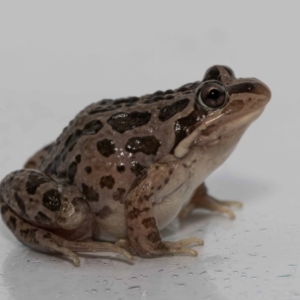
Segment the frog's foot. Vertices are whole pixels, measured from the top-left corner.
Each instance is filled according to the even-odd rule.
[[[162,242],[167,246],[168,250],[162,254],[188,254],[192,256],[196,256],[198,255],[197,251],[193,250],[194,249],[187,248],[184,246],[197,245],[204,245],[204,241],[202,239],[196,238],[189,238],[181,240],[172,242],[169,241],[165,242]]]
[[[237,201],[221,201],[207,194],[207,189],[203,183],[196,191],[190,202],[182,209],[178,216],[180,220],[186,218],[189,213],[196,208],[200,208],[207,209],[209,210],[227,214],[230,219],[234,219],[235,218],[235,214],[234,213],[229,207],[235,207],[240,208],[244,205],[241,202]]]
[[[4,221],[20,242],[37,250],[43,252],[60,253],[70,258],[76,267],[80,265],[80,260],[76,252],[111,252],[118,253],[126,257],[127,260],[132,261],[133,259],[132,255],[127,251],[110,243],[102,242],[78,241],[70,241],[63,238],[44,229],[35,226],[26,222],[19,217],[3,202],[1,204],[1,209],[2,217]]]

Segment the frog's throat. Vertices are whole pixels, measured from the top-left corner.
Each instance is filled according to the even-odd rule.
[[[237,118],[231,120],[231,121],[221,124],[217,127],[214,128],[214,132],[212,135],[206,136],[201,135],[201,131],[202,132],[218,119],[222,118],[222,114],[207,119],[204,124],[198,127],[188,136],[182,141],[178,144],[174,151],[174,156],[178,158],[184,157],[189,151],[191,147],[196,141],[201,139],[201,147],[213,143],[219,138],[220,134],[224,134],[230,131],[235,130],[238,128],[245,127],[245,129],[255,120],[260,116],[263,111],[265,107],[261,107],[247,114],[242,115]]]

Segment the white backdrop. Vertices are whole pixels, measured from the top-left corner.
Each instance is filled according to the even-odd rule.
[[[237,199],[245,202],[245,207],[236,213],[237,219],[232,221],[223,216],[198,212],[180,226],[176,223],[163,233],[170,239],[197,236],[205,240],[205,246],[196,248],[200,255],[196,258],[184,257],[162,258],[149,260],[137,258],[133,266],[101,254],[96,258],[84,257],[80,268],[74,268],[69,261],[35,252],[19,244],[1,222],[0,227],[0,299],[7,299],[244,299],[300,299],[300,255],[299,146],[300,110],[299,82],[300,78],[299,5],[296,1],[174,1],[4,1],[0,2],[0,167],[1,178],[11,171],[19,168],[34,151],[54,140],[69,121],[83,107],[101,98],[140,95],[161,89],[176,88],[185,83],[201,80],[206,69],[213,64],[225,64],[230,66],[238,77],[256,77],[268,84],[274,96],[260,119],[253,124],[230,159],[208,179],[211,193],[223,199]]]

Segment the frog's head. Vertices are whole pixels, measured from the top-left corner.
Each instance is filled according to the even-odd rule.
[[[195,90],[194,97],[194,110],[190,119],[195,120],[185,127],[186,137],[179,142],[174,151],[175,157],[183,157],[193,147],[213,147],[219,144],[228,144],[228,149],[232,150],[248,126],[261,114],[271,97],[271,93],[268,87],[264,83],[257,79],[253,78],[236,78],[233,71],[229,67],[223,66],[213,66],[207,70],[202,81]],[[178,129],[182,128],[181,120],[177,120]]]

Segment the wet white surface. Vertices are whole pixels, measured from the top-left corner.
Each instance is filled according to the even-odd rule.
[[[247,4],[234,1],[203,3],[199,1],[180,2],[174,1],[152,1],[146,4],[139,1],[92,2],[52,1],[48,5],[35,1],[1,3],[0,16],[0,102],[1,106],[0,129],[0,178],[20,167],[35,150],[55,139],[66,124],[82,107],[101,98],[143,94],[161,89],[175,88],[187,82],[201,79],[207,67],[217,63],[227,64],[234,69],[238,77],[255,76],[267,83],[273,92],[273,97],[265,112],[250,128],[229,160],[209,178],[208,185],[212,194],[222,199],[238,199],[246,205],[236,212],[237,219],[233,221],[224,216],[198,211],[182,224],[174,223],[162,233],[166,239],[172,240],[194,236],[205,239],[205,245],[197,248],[199,257],[168,257],[153,259],[137,258],[132,265],[111,254],[88,255],[82,256],[82,266],[76,269],[68,260],[36,252],[20,244],[1,222],[0,227],[0,299],[143,299],[196,299],[229,300],[260,299],[288,300],[300,299],[300,230],[299,171],[299,118],[300,98],[298,90],[300,62],[299,58],[300,46],[297,39],[299,24],[297,1],[287,4],[253,1]]]

